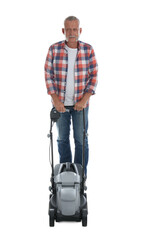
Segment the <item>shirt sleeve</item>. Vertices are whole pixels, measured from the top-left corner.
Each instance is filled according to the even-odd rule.
[[[54,77],[53,62],[53,54],[52,47],[50,47],[48,51],[48,53],[46,59],[44,69],[45,67],[45,80],[47,91],[48,94],[50,95],[56,93],[56,90]]]
[[[98,78],[98,66],[97,62],[93,48],[91,48],[91,53],[89,59],[89,80],[85,90],[85,92],[89,92],[93,94],[95,94],[96,86],[97,88]]]

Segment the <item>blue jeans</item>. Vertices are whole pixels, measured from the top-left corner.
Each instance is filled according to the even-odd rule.
[[[71,120],[72,118],[73,130],[73,134],[75,146],[74,163],[77,163],[82,164],[82,157],[83,137],[83,111],[77,111],[72,108],[74,107],[66,107],[67,111],[64,113],[60,113],[60,117],[57,122],[58,136],[57,143],[58,141],[58,150],[60,157],[60,163],[71,162],[72,162],[72,156],[69,137],[70,135],[70,130]],[[89,151],[88,142],[87,132],[88,128],[88,108],[89,107],[85,108],[85,126],[86,130],[85,143],[85,175],[87,175],[87,168]]]

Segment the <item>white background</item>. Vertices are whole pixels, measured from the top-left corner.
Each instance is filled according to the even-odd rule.
[[[145,18],[143,1],[115,0],[94,0],[84,1],[75,0],[71,1],[63,0],[58,1],[38,0],[13,1],[5,0],[0,5],[0,90],[0,149],[0,229],[1,239],[55,239],[87,239],[91,237],[100,240],[145,239],[145,125],[145,43],[144,26]],[[65,18],[70,15],[75,15],[80,19],[83,30],[80,40],[91,44],[94,48],[99,66],[98,83],[96,95],[92,97],[90,104],[89,127],[90,158],[88,169],[88,201],[89,211],[87,228],[82,228],[81,223],[56,223],[54,228],[49,227],[48,209],[49,193],[48,189],[50,176],[50,170],[48,149],[49,141],[46,136],[49,130],[49,112],[51,108],[50,98],[47,94],[44,79],[44,65],[48,49],[51,44],[64,39],[61,30]],[[56,143],[55,141],[55,162],[58,162]],[[53,136],[56,142],[56,130]]]

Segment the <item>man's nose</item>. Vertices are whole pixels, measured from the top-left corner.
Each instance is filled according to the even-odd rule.
[[[70,35],[72,35],[73,30],[71,28],[70,31]]]

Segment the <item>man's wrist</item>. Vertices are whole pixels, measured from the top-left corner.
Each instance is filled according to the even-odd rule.
[[[87,93],[84,94],[82,100],[83,103],[87,103],[87,102],[92,94],[92,93],[87,92]]]
[[[57,94],[55,93],[53,94],[51,94],[51,95],[53,102],[59,102],[60,101]]]

